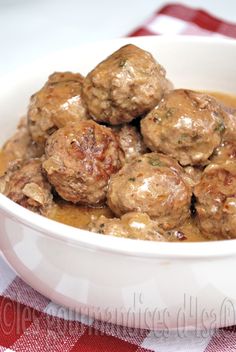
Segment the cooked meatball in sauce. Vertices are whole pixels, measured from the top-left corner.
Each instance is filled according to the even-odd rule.
[[[223,163],[228,160],[235,161],[236,163],[236,140],[233,142],[224,142],[215,150],[213,155],[211,156],[210,161],[213,163]]]
[[[0,179],[0,192],[2,193],[17,203],[32,211],[46,215],[50,210],[53,205],[53,198],[51,192],[51,186],[42,172],[42,163],[40,159],[31,159],[24,161],[20,160],[16,160],[10,164],[10,166],[5,173]]]
[[[179,161],[181,165],[205,165],[216,148],[220,145],[225,128],[224,120],[227,114],[216,100],[208,95],[188,90],[179,89],[172,91],[164,97],[160,103],[141,121],[141,129],[145,144],[152,150],[162,152],[173,157]]]
[[[128,212],[138,211],[147,213],[151,217],[155,219],[164,229],[170,229],[181,224],[190,216],[191,188],[183,176],[184,171],[178,163],[170,157],[157,153],[147,153],[124,165],[117,174],[112,176],[109,184],[107,197],[108,201],[108,206],[118,217]]]
[[[79,121],[88,119],[88,114],[81,96],[82,85],[84,79],[82,75],[69,72],[56,72],[50,76],[42,89],[41,89],[31,97],[28,112],[28,118],[29,130],[33,140],[39,144],[44,145],[49,135],[51,135],[57,128],[65,126],[69,122]]]
[[[124,124],[126,125],[118,126],[114,126],[112,129],[115,134],[116,134],[118,141],[119,144],[124,153],[125,161],[129,161],[136,157],[145,153],[149,150],[148,149],[144,143],[141,135],[135,126],[130,125],[128,124]]]
[[[126,45],[112,54],[89,72],[85,78],[80,73],[56,72],[50,76],[44,86],[30,98],[27,117],[21,120],[15,133],[5,142],[0,153],[0,192],[25,208],[57,221],[101,234],[140,240],[176,242],[218,240],[236,238],[236,98],[227,94],[202,92],[185,89],[175,89],[166,76],[165,70],[150,53],[133,45]]]
[[[57,130],[53,135],[48,138],[45,149],[45,160],[43,163],[43,168],[47,175],[49,181],[55,188],[58,194],[65,200],[77,203],[92,205],[96,205],[104,202],[106,198],[107,188],[110,177],[120,169],[123,153],[114,134],[110,128],[98,124],[92,121],[84,121],[79,123],[71,123]]]
[[[128,238],[148,240],[159,241],[166,241],[162,230],[158,227],[158,223],[150,218],[147,214],[139,212],[131,212],[125,214],[119,218],[108,218],[103,215],[98,218],[93,217],[89,225],[89,230],[95,232],[100,233],[106,235],[112,235],[118,237],[124,237]]]
[[[133,45],[126,45],[115,52],[92,70],[85,79],[83,87],[83,97],[90,114],[96,121],[109,123],[113,125],[130,122],[135,118],[151,110],[161,99],[165,91],[170,89],[171,85],[169,81],[165,78],[165,69],[158,63],[157,63],[151,54]]]
[[[33,141],[30,135],[27,124],[27,120],[25,117],[21,119],[16,131],[5,143],[2,148],[3,152],[5,153],[9,160],[23,159],[26,160],[31,158],[35,158],[40,157],[44,154],[44,148],[40,145]]]
[[[187,178],[189,183],[193,186],[199,183],[203,170],[203,168],[201,167],[187,166],[185,167],[184,168],[185,174],[185,178]]]
[[[226,161],[225,163],[217,164],[212,164],[206,167],[204,171],[201,179],[194,189],[194,194],[196,198],[196,213],[200,228],[207,238],[223,239],[226,238],[236,238],[236,163],[233,161]]]

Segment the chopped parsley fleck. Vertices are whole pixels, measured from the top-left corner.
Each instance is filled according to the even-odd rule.
[[[119,67],[124,67],[127,61],[128,60],[124,58],[120,60],[119,63]]]
[[[186,139],[190,136],[186,133],[182,133],[184,134],[181,134],[179,140],[178,139],[178,144],[182,144],[185,139],[186,142]]]
[[[133,177],[131,178],[129,178],[128,181],[134,182],[135,180],[135,178]]]
[[[166,113],[165,116],[167,118],[172,116],[175,111],[175,108],[169,108]]]
[[[214,130],[217,132],[221,132],[220,133],[224,131],[225,130],[225,126],[223,121],[220,121],[217,125]]]
[[[150,165],[159,167],[165,165],[158,159],[151,159],[151,157],[148,161],[148,162]]]

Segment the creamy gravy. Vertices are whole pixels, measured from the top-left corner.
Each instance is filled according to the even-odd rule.
[[[50,212],[48,217],[56,221],[79,228],[83,229],[87,229],[87,228],[92,216],[97,216],[104,215],[111,218],[113,215],[109,208],[107,207],[94,208],[76,205],[60,200]],[[183,241],[185,242],[207,241],[206,240],[199,230],[195,223],[195,219],[189,219],[186,223],[181,226],[178,230],[184,233],[187,239]],[[219,93],[211,93],[207,92],[229,107],[236,108],[236,96],[232,96],[227,94]],[[4,153],[0,151],[0,174],[2,175],[5,171],[10,160],[9,156]]]

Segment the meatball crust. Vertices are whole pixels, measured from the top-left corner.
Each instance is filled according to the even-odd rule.
[[[214,98],[207,95],[188,90],[178,89],[171,92],[164,97],[158,106],[151,111],[141,122],[141,132],[144,138],[145,143],[152,151],[160,151],[173,157],[179,161],[181,165],[203,165],[208,163],[208,159],[221,142],[223,133],[225,129],[224,121],[226,113],[224,111]]]
[[[123,156],[115,136],[111,130],[92,121],[82,121],[79,123],[71,123],[59,129],[52,135],[47,140],[45,151],[45,160],[43,165],[50,183],[54,186],[59,195],[66,200],[75,203],[94,205],[104,202],[106,198],[107,186],[111,175],[119,170],[121,166],[121,159]]]
[[[199,181],[200,183],[201,175],[202,177],[203,168],[199,167],[188,166],[184,167],[185,175],[186,173],[185,178],[189,177],[189,183],[193,186],[195,186]]]
[[[15,202],[28,209],[41,214],[46,215],[48,211],[53,204],[53,198],[51,192],[51,186],[43,174],[41,166],[42,164],[40,159],[30,159],[25,161],[19,160],[12,162],[5,174],[5,175],[0,178],[0,191],[5,195]]]
[[[89,225],[89,231],[95,232],[106,235],[110,235],[118,237],[123,237],[135,239],[149,240],[158,241],[165,241],[165,237],[163,235],[163,230],[159,229],[156,220],[151,220],[149,216],[144,213],[132,212],[125,214],[120,218],[108,218],[102,215],[98,218],[94,218]]]
[[[235,141],[233,142],[223,142],[214,152],[211,158],[210,157],[211,162],[216,164],[220,163],[224,163],[228,160],[235,161],[236,163],[236,145]]]
[[[87,76],[84,81],[83,88],[83,96],[90,114],[96,121],[108,123],[114,125],[129,122],[135,118],[151,110],[161,99],[165,90],[170,89],[170,83],[165,77],[165,69],[155,61],[151,54],[133,45],[126,45],[118,50],[94,68]]]
[[[85,106],[81,97],[82,85],[84,77],[79,74],[68,72],[57,72],[49,76],[48,80],[41,90],[34,94],[31,98],[28,110],[28,119],[29,129],[33,140],[38,143],[44,145],[46,140],[56,129],[64,126],[69,122],[85,120],[89,117],[88,116]]]
[[[208,239],[217,239],[236,238],[236,163],[233,161],[227,161],[223,164],[210,164],[204,171],[201,180],[194,189],[194,194],[196,198],[196,204],[195,204],[198,223],[201,230]]]
[[[112,129],[116,135],[120,146],[124,153],[125,159],[127,161],[129,161],[138,156],[143,154],[147,152],[147,148],[144,143],[141,135],[136,127],[131,125],[126,124],[122,126],[117,126]]]
[[[146,212],[151,218],[155,219],[160,226],[165,229],[170,229],[182,223],[190,214],[189,210],[191,199],[191,188],[188,182],[185,180],[184,171],[175,160],[170,157],[157,153],[149,153],[143,155],[124,165],[120,171],[115,175],[111,177],[108,190],[108,205],[115,214],[119,216],[128,212]]]
[[[29,133],[26,118],[22,118],[18,126],[16,131],[3,146],[2,149],[9,157],[10,160],[23,159],[27,160],[27,159],[40,157],[44,154],[44,149],[35,142],[32,139]]]
[[[225,129],[223,137],[223,142],[230,143],[234,142],[236,139],[236,109],[231,107],[220,104],[225,113],[224,116],[224,121]]]

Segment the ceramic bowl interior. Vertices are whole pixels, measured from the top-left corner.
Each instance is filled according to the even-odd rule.
[[[219,303],[225,296],[236,300],[236,290],[227,278],[228,274],[234,276],[233,268],[235,264],[236,248],[236,240],[198,243],[161,243],[103,236],[61,224],[32,213],[0,194],[0,221],[1,227],[0,246],[6,258],[22,278],[41,293],[62,304],[72,307],[91,306],[104,310],[107,303],[112,307],[127,307],[131,304],[127,296],[135,290],[143,291],[145,302],[153,312],[157,303],[163,310],[166,306],[174,315],[185,293],[197,294],[202,307],[212,308],[218,311]],[[150,52],[166,69],[168,78],[173,82],[176,88],[188,88],[198,90],[218,91],[236,95],[236,41],[222,38],[177,37],[141,37],[121,39],[85,45],[79,48],[69,49],[54,53],[0,79],[0,143],[2,144],[13,132],[20,117],[26,113],[30,96],[41,87],[51,73],[55,71],[73,71],[85,74],[104,58],[123,45],[133,43]],[[143,323],[125,323],[126,325],[144,327]],[[173,319],[169,322],[171,327],[177,327]],[[210,295],[203,294],[208,286]],[[218,326],[228,325],[218,321]],[[157,324],[151,324],[151,328],[156,328]],[[188,326],[193,324],[190,318]],[[62,266],[60,257],[64,258]],[[122,321],[111,319],[117,323]],[[57,283],[52,277],[57,277]]]
[[[167,72],[167,76],[174,84],[175,88],[186,88],[198,90],[217,91],[236,95],[236,80],[231,78],[236,74],[235,58],[236,54],[236,44],[234,40],[221,38],[181,36],[169,37],[152,37],[127,38],[89,44],[79,47],[56,52],[14,72],[2,78],[0,83],[1,87],[0,106],[0,141],[2,145],[15,129],[17,122],[21,116],[25,115],[29,101],[30,96],[42,86],[47,79],[48,75],[55,71],[68,71],[80,72],[85,75],[97,64],[118,48],[125,44],[132,43],[151,52],[158,61],[163,65]],[[98,244],[110,243],[110,238],[106,237],[96,236]],[[40,219],[40,223],[50,229],[54,226],[49,219]],[[213,246],[217,247],[221,244],[200,244],[194,243],[194,254],[198,247]],[[26,218],[31,218],[25,210],[18,207],[14,211],[24,213]],[[174,248],[179,244],[166,244],[160,244],[169,247],[171,252],[175,252]],[[65,230],[64,225],[57,224],[57,228],[62,234]],[[134,248],[143,246],[139,240],[131,246]],[[153,245],[145,241],[145,247],[152,251]],[[74,229],[67,227],[66,233],[75,233]],[[78,237],[81,230],[76,229],[75,237]],[[231,245],[227,241],[226,246],[229,250]],[[1,197],[1,201],[6,203],[5,197]],[[121,243],[124,239],[114,239]],[[115,247],[121,250],[123,245],[117,247],[117,243]],[[12,201],[8,206],[13,207]],[[125,244],[123,250],[128,249]],[[193,244],[184,244],[190,247]],[[84,240],[87,236],[82,235]],[[124,244],[129,240],[125,239]]]

